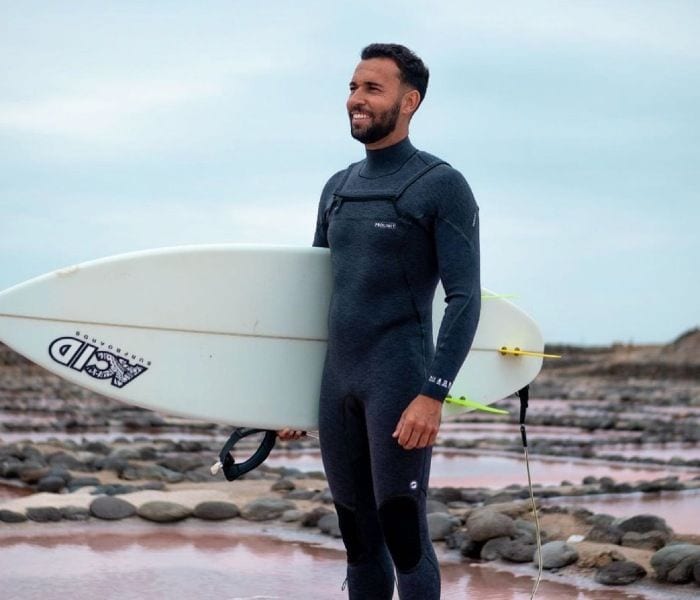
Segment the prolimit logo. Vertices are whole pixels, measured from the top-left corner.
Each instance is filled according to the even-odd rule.
[[[140,364],[132,364],[125,358],[106,350],[100,350],[97,346],[73,337],[64,337],[54,340],[49,347],[49,354],[54,361],[79,372],[84,372],[94,378],[102,380],[110,380],[110,384],[120,389],[146,371],[147,367]]]

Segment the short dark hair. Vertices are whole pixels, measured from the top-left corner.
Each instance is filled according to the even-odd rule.
[[[429,77],[429,70],[420,58],[412,51],[403,45],[390,43],[374,43],[365,47],[361,52],[361,59],[366,60],[374,58],[388,58],[394,61],[399,69],[401,81],[419,92],[421,102],[425,98]]]

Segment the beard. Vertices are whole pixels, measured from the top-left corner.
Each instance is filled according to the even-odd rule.
[[[373,115],[371,124],[367,128],[362,128],[362,125],[357,126],[353,126],[351,118],[351,136],[357,140],[364,144],[371,144],[377,142],[392,133],[396,127],[400,110],[400,103],[398,102],[388,110],[378,115]]]

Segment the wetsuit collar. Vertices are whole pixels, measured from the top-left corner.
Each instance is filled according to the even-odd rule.
[[[411,143],[408,136],[401,141],[391,146],[377,150],[366,150],[366,160],[359,173],[361,177],[372,178],[386,176],[399,170],[416,151],[416,149]]]

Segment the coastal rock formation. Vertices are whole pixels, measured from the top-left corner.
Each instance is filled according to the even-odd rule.
[[[595,581],[605,585],[628,585],[646,576],[646,570],[640,565],[632,561],[615,561],[601,568],[596,572]]]
[[[552,541],[542,545],[541,557],[543,569],[547,570],[558,569],[574,563],[578,560],[578,553],[574,547],[563,541]],[[540,563],[540,553],[536,551],[534,555],[534,561],[538,566]]]
[[[133,516],[136,512],[136,507],[130,503],[122,499],[110,496],[102,496],[95,499],[90,505],[90,513],[97,518],[105,520],[119,520]]]
[[[655,571],[658,579],[662,581],[666,581],[679,584],[688,583],[694,579],[694,571],[700,563],[700,545],[688,544],[674,544],[665,547],[655,553],[651,558],[651,565]]]

